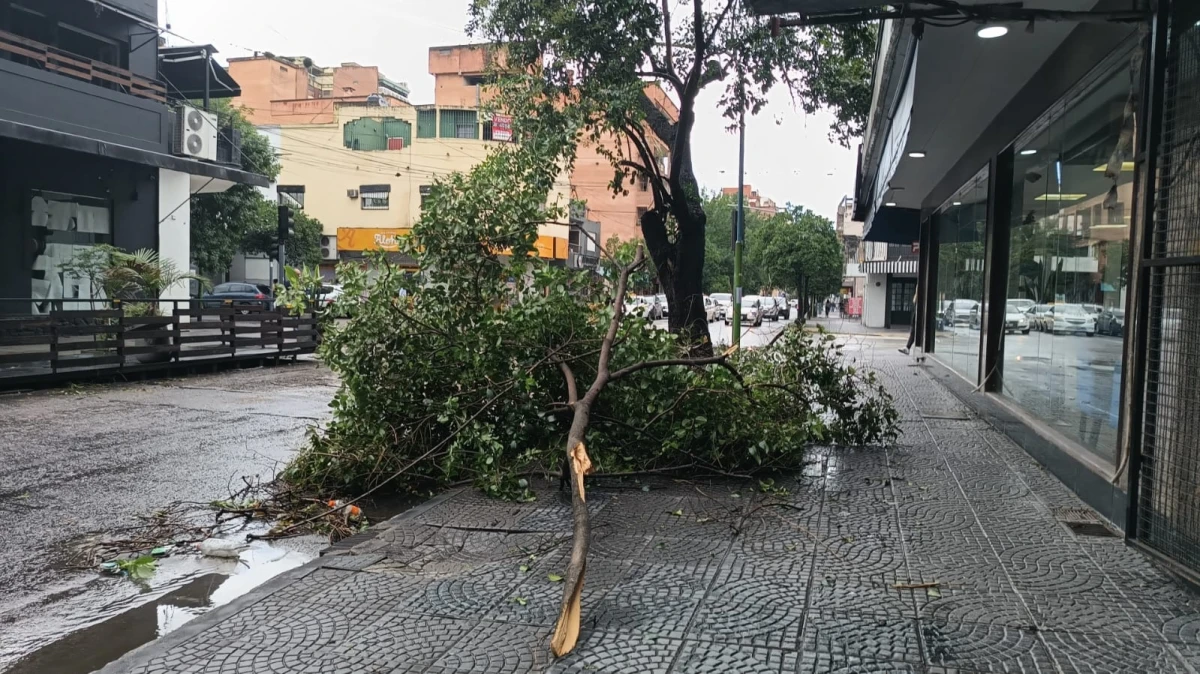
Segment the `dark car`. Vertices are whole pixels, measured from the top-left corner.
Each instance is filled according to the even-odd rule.
[[[778,317],[784,320],[790,320],[791,316],[791,308],[786,296],[780,296],[775,298],[774,297],[778,310]]]
[[[1117,336],[1123,336],[1125,327],[1125,312],[1121,309],[1105,309],[1100,314],[1096,322],[1096,332],[1103,334]]]
[[[217,285],[213,290],[202,297],[202,303],[205,308],[219,308],[225,306],[242,307],[242,313],[249,313],[250,307],[267,309],[271,308],[273,299],[270,287],[262,284],[253,284],[245,282],[231,282]]]

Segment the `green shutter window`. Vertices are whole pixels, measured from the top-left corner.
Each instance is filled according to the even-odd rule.
[[[436,111],[432,109],[418,110],[417,117],[417,138],[435,138],[437,121],[436,115]]]
[[[384,118],[382,121],[383,132],[387,139],[399,138],[403,139],[403,146],[407,148],[411,145],[412,139],[412,125],[408,121],[391,118]]]
[[[347,123],[344,127],[344,145],[350,149],[364,151],[379,151],[387,149],[387,138],[380,120],[369,118],[363,118]]]
[[[440,118],[440,138],[446,138],[479,139],[479,128],[477,111],[472,110],[442,110]]]

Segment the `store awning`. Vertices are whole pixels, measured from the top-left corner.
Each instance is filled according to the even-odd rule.
[[[240,85],[235,81],[225,68],[217,64],[212,57],[217,50],[210,45],[189,45],[191,46],[163,48],[159,49],[160,77],[167,85],[168,95],[174,98],[197,100],[204,99],[206,80],[210,98],[229,98],[241,95]]]
[[[917,274],[919,264],[918,260],[882,260],[880,261],[871,261],[860,263],[860,270],[868,274]]]
[[[920,239],[920,209],[890,206],[885,206],[878,209],[868,221],[865,226],[863,240],[901,244],[910,244]]]

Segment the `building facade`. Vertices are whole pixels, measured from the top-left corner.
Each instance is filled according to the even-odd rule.
[[[0,0],[0,87],[5,102],[0,108],[0,242],[0,298],[18,298],[0,307],[2,313],[45,313],[91,297],[91,283],[64,273],[60,266],[83,248],[107,243],[128,250],[151,248],[183,270],[190,269],[190,200],[193,194],[222,191],[237,183],[267,185],[266,178],[240,170],[236,138],[200,108],[182,107],[181,101],[233,96],[238,86],[212,59],[212,47],[165,48],[160,45],[156,3],[151,0],[47,0],[36,3]],[[187,299],[186,283],[165,291],[164,297]]]
[[[765,216],[772,216],[778,213],[779,210],[775,202],[769,198],[761,195],[748,184],[743,185],[744,202],[744,206],[747,210],[755,212]],[[722,196],[728,196],[736,198],[738,194],[738,187],[726,187],[721,190]]]
[[[1091,11],[1087,21],[1058,21],[1041,14],[1021,23],[950,21],[936,27],[912,18],[884,20],[879,37],[871,115],[860,150],[854,217],[864,220],[864,245],[916,251],[917,339],[935,370],[961,398],[993,421],[1136,544],[1193,577],[1200,571],[1200,499],[1197,494],[1200,440],[1192,431],[1200,414],[1200,323],[1191,320],[1199,306],[1200,168],[1192,150],[1200,137],[1195,97],[1200,85],[1200,4],[1160,0],[1144,13],[1107,3],[1042,2],[1047,9]],[[865,256],[869,296],[880,280],[872,270],[878,247]]]
[[[841,293],[846,298],[863,298],[866,288],[866,274],[860,268],[862,245],[863,224],[861,220],[855,220],[853,216],[854,206],[853,197],[845,196],[838,205],[836,220],[836,232],[843,249],[844,269]]]

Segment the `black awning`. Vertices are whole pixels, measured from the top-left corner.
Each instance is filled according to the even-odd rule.
[[[217,50],[210,45],[195,45],[191,46],[159,48],[160,76],[167,85],[168,94],[171,98],[195,100],[204,99],[206,79],[210,98],[230,98],[242,95],[240,85],[235,81],[225,68],[217,64],[211,57]]]
[[[863,241],[870,241],[903,244],[912,244],[920,239],[920,209],[915,209],[885,206],[878,209],[864,227]]]

